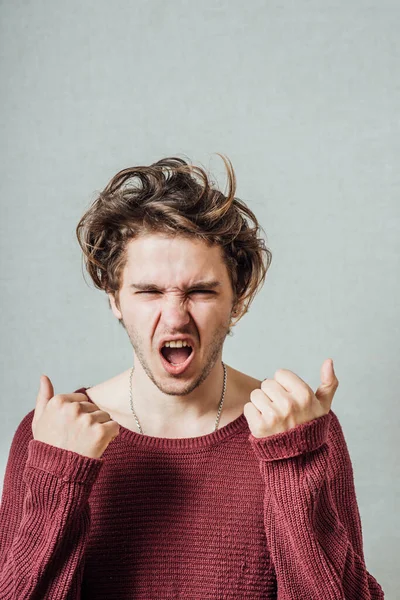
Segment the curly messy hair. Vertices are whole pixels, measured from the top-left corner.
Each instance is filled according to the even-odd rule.
[[[272,254],[259,234],[263,230],[252,211],[239,199],[235,197],[236,179],[231,161],[217,152],[224,162],[228,178],[228,194],[224,194],[216,188],[204,169],[193,165],[178,157],[166,157],[148,166],[139,166],[123,169],[113,177],[82,217],[76,228],[76,234],[83,253],[83,260],[95,287],[113,295],[118,307],[123,271],[127,261],[126,247],[130,240],[152,233],[162,233],[172,237],[179,236],[203,241],[209,245],[220,245],[234,293],[233,314],[237,318],[231,321],[231,326],[237,323],[247,311],[256,294],[263,284],[272,259]]]

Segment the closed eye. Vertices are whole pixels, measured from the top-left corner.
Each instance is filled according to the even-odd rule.
[[[198,293],[205,294],[209,293],[210,294],[215,294],[215,292],[211,290],[193,290],[188,293],[194,294],[192,293]],[[136,293],[143,294],[150,294],[161,293],[155,290],[147,290],[145,291],[141,291]]]

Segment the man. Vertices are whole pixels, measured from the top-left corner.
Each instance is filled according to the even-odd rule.
[[[203,170],[174,157],[143,167],[127,168],[116,175],[82,218],[76,230],[90,276],[98,288],[107,292],[112,312],[125,328],[134,350],[134,366],[106,381],[66,394],[55,394],[51,379],[43,375],[35,407],[21,422],[13,439],[5,477],[1,510],[1,598],[68,600],[87,599],[215,599],[360,600],[384,598],[381,587],[366,569],[351,463],[341,427],[331,405],[338,383],[330,358],[321,364],[321,385],[314,393],[304,380],[289,370],[279,369],[272,378],[261,381],[228,366],[222,360],[223,344],[234,322],[246,312],[267,271],[272,256],[260,237],[257,219],[247,206],[235,197],[235,176],[227,161],[229,188],[227,197],[212,186]]]

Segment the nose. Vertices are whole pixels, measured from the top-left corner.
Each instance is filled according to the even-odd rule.
[[[171,331],[179,331],[189,324],[190,320],[190,315],[185,304],[185,300],[180,296],[176,295],[164,299],[161,310],[162,314],[161,319],[165,326]]]

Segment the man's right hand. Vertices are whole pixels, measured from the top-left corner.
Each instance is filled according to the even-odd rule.
[[[118,436],[120,427],[118,423],[112,419],[108,413],[99,409],[97,405],[88,401],[86,395],[82,393],[60,394],[54,395],[54,389],[50,380],[45,374],[40,377],[40,388],[37,397],[35,410],[32,425],[33,438],[57,447],[72,451],[91,458],[100,458],[112,440]]]

